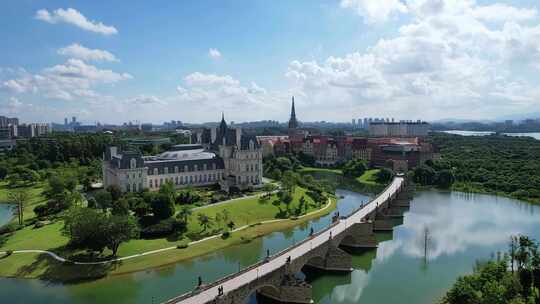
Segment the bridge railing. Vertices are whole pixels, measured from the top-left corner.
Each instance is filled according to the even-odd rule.
[[[332,229],[332,228],[340,223],[339,219],[338,221],[332,223],[325,228],[313,234],[299,242],[280,251],[268,257],[263,260],[242,269],[235,273],[230,274],[215,281],[209,284],[200,286],[200,287],[165,302],[167,304],[172,304],[191,297],[218,286],[232,279],[257,268],[269,262],[269,261],[279,257],[285,255],[296,248],[314,239]],[[344,219],[349,219],[361,210],[380,198],[393,185],[396,178],[401,176],[396,176],[377,196],[367,203],[357,208]],[[243,285],[250,284],[247,283]]]

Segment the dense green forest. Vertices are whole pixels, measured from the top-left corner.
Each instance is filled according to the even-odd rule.
[[[508,195],[533,202],[540,202],[540,141],[525,137],[515,137],[499,135],[485,136],[460,136],[440,133],[436,133],[428,138],[440,154],[442,158],[433,162],[429,161],[415,169],[412,174],[415,182],[425,185],[437,185],[441,187],[451,187],[455,190],[470,192],[487,192]]]

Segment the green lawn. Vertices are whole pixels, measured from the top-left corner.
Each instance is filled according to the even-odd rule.
[[[43,194],[45,183],[38,183],[32,186],[26,187],[20,187],[13,189],[8,187],[8,184],[5,182],[0,182],[0,203],[11,203],[8,197],[8,193],[11,191],[27,191],[30,195],[29,201],[24,210],[24,219],[30,219],[36,217],[35,213],[33,211],[34,207],[47,201]],[[13,219],[16,220],[16,218]]]
[[[334,198],[331,207],[306,217],[295,220],[290,218],[279,222],[251,226],[247,229],[234,233],[227,239],[219,238],[207,241],[191,246],[187,249],[176,249],[158,254],[125,261],[111,269],[106,270],[112,273],[122,273],[136,271],[159,266],[204,254],[276,231],[292,227],[310,219],[318,217],[331,212],[336,206]],[[263,202],[256,198],[244,199],[195,211],[190,217],[187,236],[191,233],[199,238],[219,233],[224,230],[225,222],[219,225],[212,219],[212,225],[204,232],[197,219],[198,213],[203,213],[212,218],[218,213],[225,209],[229,210],[230,218],[238,227],[246,225],[256,224],[261,222],[291,215],[284,213],[285,205],[278,200],[277,195],[273,194],[270,199]],[[0,249],[0,251],[28,249],[37,249],[53,251],[65,257],[80,252],[70,252],[64,247],[68,242],[68,238],[61,234],[62,220],[38,229],[27,227],[14,233]],[[42,277],[46,275],[56,275],[76,278],[79,274],[73,270],[81,267],[63,265],[42,255],[13,254],[9,257],[0,259],[0,276],[34,277]],[[133,255],[142,252],[175,246],[191,240],[187,239],[180,240],[163,238],[148,240],[133,240],[121,245],[118,252],[118,257]],[[308,213],[317,209],[311,198],[306,195],[306,190],[297,186],[289,210],[295,210],[301,197],[304,196],[308,207]],[[34,265],[31,271],[27,269],[24,273],[20,271],[30,264]],[[94,273],[93,269],[84,269],[90,272]],[[107,249],[103,254],[111,254]]]
[[[341,175],[343,174],[341,169],[320,168],[318,168],[320,167],[303,167],[297,171],[301,172],[299,173],[314,173],[319,172],[328,173],[332,173]]]
[[[379,185],[381,184],[376,181],[376,174],[381,170],[379,169],[370,169],[372,170],[368,170],[361,176],[356,178],[357,181],[363,184],[370,185]]]

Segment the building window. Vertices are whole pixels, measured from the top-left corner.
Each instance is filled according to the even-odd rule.
[[[153,181],[151,180],[149,180],[149,187],[152,188],[153,188]]]
[[[198,171],[198,165],[195,164],[194,167],[194,171]]]
[[[189,179],[189,183],[192,184],[193,182],[193,176],[190,176]]]
[[[178,185],[179,184],[178,177],[177,175],[175,178],[175,184]]]
[[[136,160],[135,158],[131,158],[130,163],[130,165],[131,169],[135,169],[137,165]]]
[[[176,167],[175,165],[174,169],[174,173],[178,173],[179,170],[177,165]]]
[[[128,184],[126,186],[126,191],[129,192],[131,191],[131,186],[132,185]]]
[[[212,165],[213,170],[216,170],[216,165],[214,162]]]
[[[188,172],[188,167],[186,164],[184,167],[184,172]]]
[[[206,171],[207,169],[207,164],[203,164],[203,170]]]
[[[165,167],[164,170],[164,174],[168,174],[168,167]]]
[[[154,168],[154,175],[158,175],[158,168]]]
[[[142,182],[140,183],[139,184],[139,191],[142,191],[143,190],[143,186]]]

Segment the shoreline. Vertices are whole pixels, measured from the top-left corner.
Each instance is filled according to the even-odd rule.
[[[112,269],[101,276],[84,276],[76,275],[65,280],[61,278],[44,277],[42,273],[31,273],[20,276],[18,275],[2,274],[0,277],[30,280],[32,279],[49,280],[66,283],[72,282],[92,280],[92,281],[104,279],[110,277],[164,268],[182,261],[210,254],[215,251],[221,249],[251,241],[269,234],[291,228],[306,222],[312,219],[321,217],[328,214],[337,207],[337,198],[331,197],[326,205],[320,209],[311,212],[295,219],[276,219],[264,221],[255,224],[245,225],[234,230],[230,237],[226,239],[221,239],[221,234],[217,234],[197,241],[192,241],[187,248],[178,248],[177,245],[145,252],[112,260],[95,262],[71,262],[51,252],[62,260],[55,259],[50,254],[43,252],[28,251],[17,253],[17,249],[11,254],[27,254],[35,263],[43,254],[54,266],[67,267],[73,268],[68,270],[79,272],[77,269],[85,267],[112,266],[118,267],[118,263],[122,263],[124,270],[117,269]],[[149,256],[152,256],[153,260],[159,260],[161,263],[149,266],[136,265]],[[2,251],[4,255],[0,257],[0,265],[5,261],[9,261],[9,257]],[[180,253],[179,258],[177,250],[188,250],[191,249],[191,252]],[[158,254],[162,254],[162,259],[155,259]],[[26,264],[17,266],[23,268]]]

